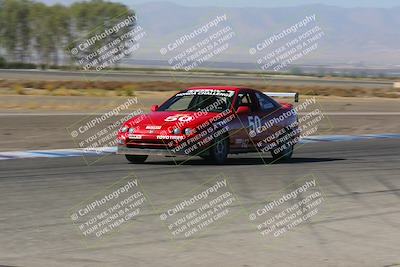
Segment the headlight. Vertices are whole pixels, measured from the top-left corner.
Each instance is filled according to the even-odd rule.
[[[186,135],[190,135],[192,133],[192,129],[188,128],[187,127],[184,131],[185,136]]]
[[[134,133],[135,129],[133,128],[129,128],[129,132],[130,134]]]
[[[119,130],[123,133],[127,132],[129,128],[126,126],[124,126]]]
[[[181,132],[179,128],[176,128],[172,131],[174,132],[172,133],[177,135],[181,133]]]

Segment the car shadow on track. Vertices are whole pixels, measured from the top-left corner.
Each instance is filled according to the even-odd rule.
[[[310,163],[328,162],[335,161],[341,161],[346,159],[336,158],[309,158],[301,157],[293,158],[289,160],[281,161],[275,161],[271,158],[264,158],[256,157],[252,158],[248,157],[244,158],[240,157],[234,158],[228,158],[226,162],[218,166],[245,165],[257,165],[274,164],[278,165],[287,164]],[[144,163],[146,165],[215,165],[211,162],[203,159],[191,159],[189,160],[175,160],[165,161],[152,161]]]

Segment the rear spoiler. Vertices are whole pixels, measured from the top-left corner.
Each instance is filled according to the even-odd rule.
[[[293,97],[295,102],[299,102],[299,93],[291,93],[275,92],[265,92],[264,94],[268,95],[266,96],[275,97],[281,98],[288,97]]]

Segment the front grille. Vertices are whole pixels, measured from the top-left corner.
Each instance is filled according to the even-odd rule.
[[[168,149],[168,143],[164,140],[128,140],[127,145],[128,148],[143,148],[164,149]]]

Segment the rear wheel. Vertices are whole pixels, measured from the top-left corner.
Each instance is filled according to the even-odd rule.
[[[148,157],[147,155],[125,155],[126,158],[129,162],[134,163],[144,163]]]
[[[216,164],[222,164],[226,161],[229,151],[229,142],[227,137],[223,137],[216,139],[214,143],[210,149],[209,150],[209,154],[208,158],[213,162]]]

